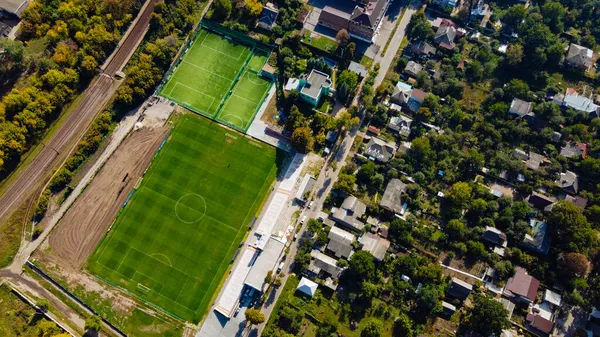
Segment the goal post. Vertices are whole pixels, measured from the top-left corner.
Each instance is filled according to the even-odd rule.
[[[151,290],[151,289],[145,286],[140,283],[137,283],[137,287],[136,285],[137,290],[145,294],[148,294]]]

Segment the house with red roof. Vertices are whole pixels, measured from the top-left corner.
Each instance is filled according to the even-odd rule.
[[[535,301],[537,293],[539,286],[539,281],[535,278],[527,274],[527,272],[524,268],[520,267],[516,267],[514,276],[509,279],[506,284],[504,291],[504,296],[514,301],[521,302],[525,302],[530,303]]]

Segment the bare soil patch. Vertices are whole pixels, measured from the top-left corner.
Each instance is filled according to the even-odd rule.
[[[50,247],[54,253],[71,266],[78,269],[84,265],[88,257],[98,244],[133,188],[148,166],[158,147],[168,133],[169,127],[152,129],[142,129],[132,132],[111,157],[86,189],[69,210],[51,234],[49,240]]]

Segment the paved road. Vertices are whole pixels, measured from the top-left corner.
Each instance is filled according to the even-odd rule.
[[[79,105],[67,118],[67,119],[52,138],[32,161],[8,187],[0,198],[0,222],[4,221],[20,203],[41,187],[50,172],[61,163],[72,150],[78,140],[82,137],[94,118],[109,100],[114,89],[110,90],[114,81],[112,76],[124,67],[133,52],[143,37],[148,27],[151,15],[157,0],[149,0],[148,4],[138,17],[129,32],[120,43],[116,52],[107,62],[103,72],[95,79],[84,93],[84,96]]]
[[[406,29],[413,15],[417,12],[418,8],[418,4],[411,2],[406,9],[402,17],[397,29],[394,34],[387,50],[385,54],[382,58],[378,60],[381,66],[380,71],[375,81],[374,87],[376,88],[382,83],[389,68],[397,52],[406,33]]]
[[[322,209],[326,198],[330,193],[345,162],[347,157],[350,153],[353,142],[358,132],[358,129],[346,132],[335,151],[327,158],[326,162],[317,179],[315,192],[312,197],[313,205],[310,209],[303,209],[299,217],[317,218],[318,214]],[[381,65],[379,74],[374,85],[376,88],[382,82],[388,70],[404,36],[406,28],[417,8],[411,5],[405,12],[401,20],[400,25],[394,35],[386,53],[380,62]],[[281,293],[283,286],[270,293],[261,310],[268,320]],[[290,245],[290,250],[287,256],[283,270],[285,274],[282,284],[285,284],[288,276],[291,271],[293,260],[296,254],[298,246],[297,241]],[[260,336],[267,323],[265,323],[251,330],[250,335]],[[300,229],[298,237],[302,237],[306,229],[306,222]],[[358,96],[357,94],[352,104],[358,105]],[[335,169],[329,164],[335,161],[337,165]]]

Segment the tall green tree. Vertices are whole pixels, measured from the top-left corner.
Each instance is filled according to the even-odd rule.
[[[508,319],[508,312],[501,303],[492,298],[483,295],[476,298],[473,308],[469,310],[467,319],[465,325],[467,328],[483,336],[490,336],[499,337],[504,329],[508,328],[512,325]]]

